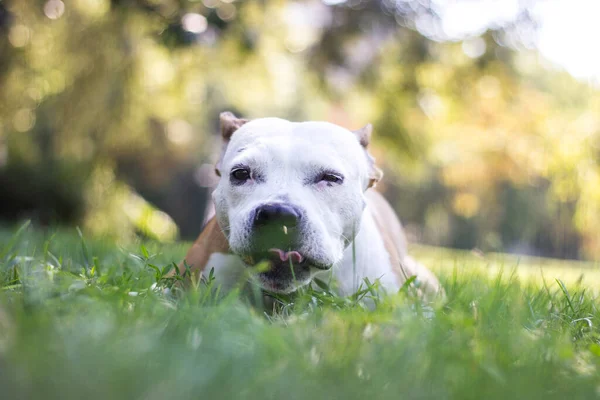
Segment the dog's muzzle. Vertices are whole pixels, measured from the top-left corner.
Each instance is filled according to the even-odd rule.
[[[331,268],[314,261],[298,250],[302,248],[304,213],[301,208],[287,203],[276,202],[263,204],[256,208],[251,217],[252,232],[250,253],[242,257],[246,264],[253,265],[260,261],[269,261],[273,269],[283,268],[288,269],[292,266],[307,269],[311,267],[324,270]]]

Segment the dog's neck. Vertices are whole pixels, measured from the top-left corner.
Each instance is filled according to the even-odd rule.
[[[388,291],[394,291],[397,287],[397,281],[392,268],[390,257],[372,214],[368,208],[363,211],[360,229],[352,243],[345,249],[342,261],[333,267],[331,271],[325,271],[315,276],[324,281],[334,278],[340,295],[349,295],[355,293],[364,282],[364,278],[368,278],[371,283],[379,281],[381,287]]]

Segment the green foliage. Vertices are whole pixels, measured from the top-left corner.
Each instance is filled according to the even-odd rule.
[[[164,279],[174,260],[179,260],[185,247],[142,243],[125,249],[103,240],[88,240],[71,232],[43,233],[25,226],[17,232],[0,230],[0,388],[3,398],[95,399],[114,398],[253,398],[443,399],[589,399],[597,397],[600,361],[598,293],[581,284],[554,284],[549,276],[544,285],[526,283],[513,276],[491,278],[478,272],[458,273],[458,269],[444,269],[441,275],[448,298],[442,302],[422,305],[405,287],[398,295],[380,299],[367,283],[365,292],[346,298],[336,297],[323,283],[294,297],[276,299],[274,311],[266,313],[237,292],[224,297],[217,294],[211,277],[184,293],[174,285],[178,278]],[[374,310],[362,307],[357,297],[365,295],[378,299]],[[454,262],[460,265],[463,255],[454,255]]]

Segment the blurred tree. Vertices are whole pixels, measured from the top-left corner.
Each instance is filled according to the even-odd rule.
[[[598,92],[561,72],[544,70],[531,46],[535,23],[529,12],[533,2],[523,2],[516,18],[476,36],[450,41],[441,27],[438,2],[401,0],[289,1],[73,0],[15,0],[0,2],[0,217],[5,220],[35,215],[42,222],[79,223],[92,232],[128,236],[138,233],[164,239],[175,237],[175,222],[183,237],[191,237],[200,230],[209,186],[213,183],[209,166],[215,149],[216,117],[223,109],[234,109],[249,117],[273,115],[295,119],[326,119],[354,129],[370,121],[375,123],[375,151],[386,167],[388,175],[382,185],[417,238],[431,244],[537,253],[563,257],[600,256],[600,242],[596,230],[600,213],[600,172],[597,160],[600,120],[597,111],[600,100]]]

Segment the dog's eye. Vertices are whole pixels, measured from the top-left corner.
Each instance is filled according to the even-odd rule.
[[[343,181],[343,177],[330,173],[324,173],[322,174],[321,174],[318,180],[319,182],[336,183],[342,183]]]
[[[232,171],[230,175],[233,181],[242,182],[246,181],[251,178],[250,177],[250,173],[249,169],[245,168],[237,168]]]

